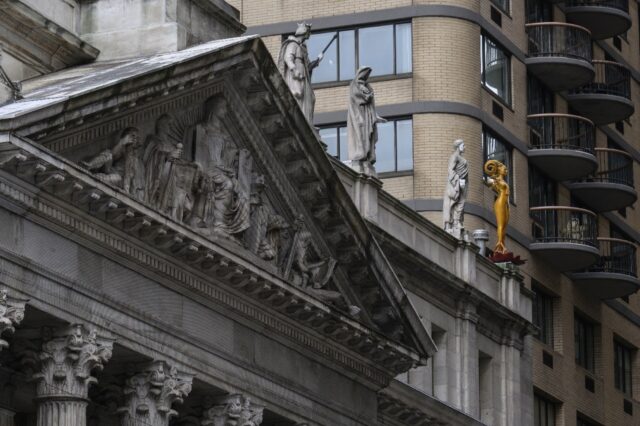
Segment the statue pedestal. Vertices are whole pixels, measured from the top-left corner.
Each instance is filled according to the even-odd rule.
[[[382,181],[378,179],[374,168],[369,162],[351,161],[345,161],[344,164],[348,166],[358,173],[353,188],[353,199],[358,209],[364,218],[377,223],[378,215],[378,193],[382,186]]]

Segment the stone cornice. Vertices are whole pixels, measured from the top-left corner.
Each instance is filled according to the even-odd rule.
[[[43,16],[33,9],[22,2],[15,1],[5,1],[0,4],[0,40],[4,41],[3,48],[9,53],[40,72],[47,73],[65,68],[70,66],[88,62],[96,59],[99,53],[98,49],[85,42],[77,36]]]
[[[1,141],[12,145],[19,150],[11,159],[3,162],[2,167],[22,181],[22,186],[6,179],[0,180],[0,195],[35,214],[96,242],[117,253],[138,263],[143,267],[172,278],[191,290],[255,320],[339,364],[346,368],[356,371],[366,379],[383,386],[388,379],[410,368],[420,361],[414,353],[339,313],[303,292],[281,280],[248,253],[245,257],[192,231],[183,225],[174,222],[132,199],[122,192],[104,184],[75,165],[20,137],[4,134]],[[75,200],[75,207],[117,229],[135,235],[147,244],[174,257],[177,264],[169,264],[138,245],[93,224],[65,208],[65,197]],[[295,330],[265,312],[275,311],[314,331],[306,333],[299,329]],[[197,276],[180,267],[182,263],[203,272]],[[47,192],[62,201],[56,203],[41,194],[35,195],[41,191]],[[245,303],[242,297],[232,296],[236,291],[251,299],[253,303]],[[233,293],[221,290],[220,281],[229,287]],[[327,346],[326,338],[336,343]],[[264,309],[256,309],[255,304],[262,305]]]

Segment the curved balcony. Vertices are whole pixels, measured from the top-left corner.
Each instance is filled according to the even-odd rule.
[[[528,38],[528,56],[525,62],[529,71],[553,91],[560,91],[575,88],[587,83],[593,79],[595,72],[591,62],[592,58],[591,37],[589,30],[578,25],[556,22],[528,23],[526,27]]]
[[[576,285],[589,294],[601,299],[609,299],[627,296],[636,292],[640,287],[640,281],[637,277],[636,250],[636,245],[628,241],[614,238],[598,238],[600,249],[600,256],[598,261],[583,271],[577,272],[570,275]]]
[[[593,39],[599,40],[608,38],[622,34],[628,30],[631,26],[632,22],[629,12],[629,7],[628,0],[566,0],[564,9],[567,21],[586,27],[591,31]]]
[[[633,114],[634,106],[631,100],[631,92],[630,73],[628,69],[622,65],[615,62],[599,60],[592,60],[595,70],[595,76],[592,82],[579,87],[570,91],[567,96],[568,103],[580,114],[590,119],[596,124],[607,124],[625,119]]]
[[[528,116],[529,137],[529,149],[528,154],[529,162],[553,179],[560,181],[580,178],[596,171],[597,163],[594,151],[595,143],[594,125],[590,120],[574,115],[554,113],[549,114],[537,114]]]
[[[596,172],[579,181],[570,183],[568,186],[574,196],[579,199],[596,212],[612,211],[632,205],[637,199],[637,193],[634,187],[633,172],[633,158],[627,153],[621,150],[605,148],[595,148],[598,166]]]
[[[559,271],[571,271],[586,268],[598,260],[599,256],[597,237],[597,219],[594,213],[585,209],[561,206],[530,207],[530,215],[532,219],[532,233],[533,241],[529,246],[529,250]]]

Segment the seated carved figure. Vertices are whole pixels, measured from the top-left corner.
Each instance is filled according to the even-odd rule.
[[[90,160],[81,162],[80,164],[94,173],[96,177],[106,182],[116,186],[121,187],[130,194],[139,199],[143,199],[145,187],[144,180],[144,168],[140,156],[140,148],[138,134],[138,130],[132,126],[122,131],[118,142],[113,148],[104,150]]]
[[[180,221],[185,221],[190,218],[194,203],[194,194],[200,167],[195,163],[187,161],[181,158],[183,149],[182,144],[178,144],[166,162],[160,177],[160,188],[164,190],[162,191],[159,206],[160,210],[168,214],[174,219]]]

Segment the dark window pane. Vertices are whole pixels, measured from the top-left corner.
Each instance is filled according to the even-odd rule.
[[[410,23],[400,24],[396,26],[396,74],[408,73],[412,71],[412,27]]]
[[[393,25],[363,28],[359,30],[359,67],[367,66],[372,68],[371,76],[393,74],[394,72],[394,55],[393,32]]]
[[[348,160],[348,142],[347,127],[340,127],[339,131],[340,143],[340,153],[339,160],[344,161]]]
[[[325,56],[318,67],[313,70],[312,77],[312,82],[315,83],[331,81],[335,81],[337,78],[337,71],[338,67],[337,62],[337,45],[334,41],[325,53]],[[313,34],[307,42],[309,56],[310,60],[314,60],[322,51],[334,36],[335,32],[327,33]]]
[[[323,142],[328,146],[327,151],[331,156],[337,156],[338,150],[338,145],[337,128],[325,128],[319,130],[320,137]]]
[[[378,124],[378,141],[376,145],[376,160],[375,168],[378,173],[394,171],[395,169],[394,142],[394,124],[391,120],[390,122]]]
[[[339,33],[339,48],[340,70],[340,80],[350,80],[355,77],[356,65],[355,40],[355,31],[351,30],[349,31],[343,31]]]
[[[412,120],[400,120],[396,122],[397,130],[396,128],[397,136],[397,170],[400,171],[413,170],[413,145],[412,124]]]

